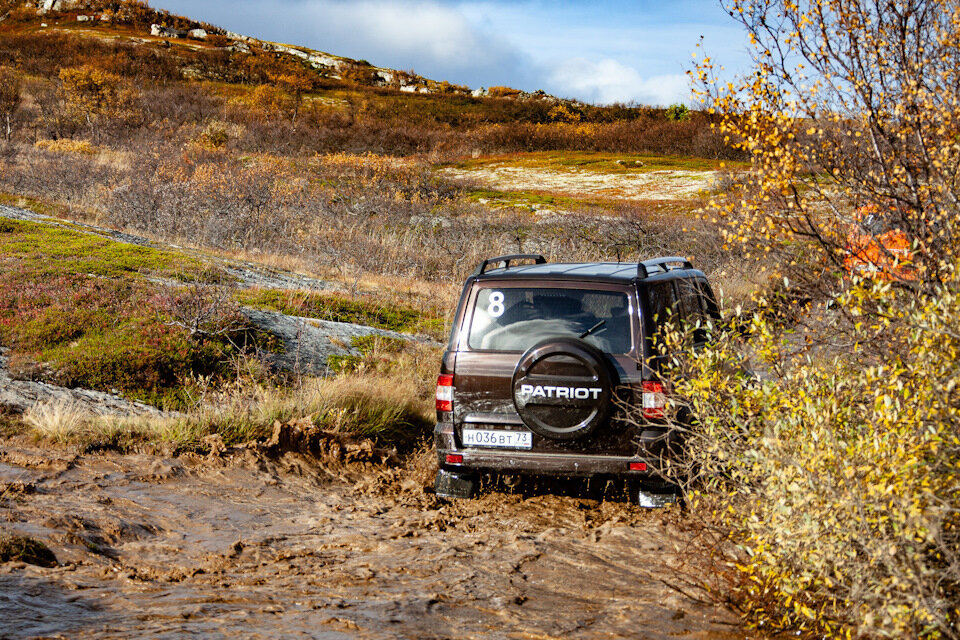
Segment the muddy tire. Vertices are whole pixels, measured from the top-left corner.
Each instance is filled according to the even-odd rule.
[[[572,337],[553,337],[535,344],[522,355],[514,372],[511,387],[514,406],[528,428],[535,433],[552,440],[567,441],[588,436],[608,421],[613,408],[613,394],[619,377],[607,357],[602,351],[580,339]]]

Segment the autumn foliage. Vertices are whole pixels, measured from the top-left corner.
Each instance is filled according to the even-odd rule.
[[[795,631],[815,637],[960,637],[960,429],[957,319],[960,315],[958,133],[960,6],[950,1],[854,2],[827,0],[758,2],[734,0],[724,6],[747,30],[754,55],[753,72],[734,82],[721,82],[710,58],[702,59],[697,73],[725,139],[749,153],[754,167],[726,196],[712,200],[706,214],[726,225],[725,242],[776,277],[752,314],[738,309],[727,322],[741,331],[720,337],[697,358],[677,362],[677,391],[696,419],[690,438],[691,468],[701,485],[691,496],[716,537],[704,547],[725,581],[703,580],[764,629]]]
[[[90,129],[95,138],[99,138],[100,129],[104,123],[115,124],[129,122],[136,118],[138,113],[136,102],[138,98],[137,91],[116,74],[90,65],[80,67],[62,69],[59,74],[59,93],[64,103],[67,117],[76,122],[85,123]]]

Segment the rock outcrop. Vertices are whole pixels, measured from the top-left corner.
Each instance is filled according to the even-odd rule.
[[[73,389],[42,382],[12,379],[7,366],[6,350],[0,347],[0,406],[19,414],[38,404],[56,404],[60,403],[79,406],[94,415],[158,415],[162,413],[159,409],[142,403],[130,401],[114,394],[84,389]]]
[[[156,24],[151,24],[151,35],[156,37],[173,38],[183,38],[187,37],[188,32],[183,30],[175,29]]]
[[[390,331],[352,323],[330,321],[286,315],[282,313],[245,308],[242,313],[257,327],[281,338],[285,352],[264,355],[268,363],[277,368],[307,375],[325,375],[328,371],[329,356],[361,355],[352,344],[354,339],[370,336],[378,336],[408,340],[426,340],[421,338]]]

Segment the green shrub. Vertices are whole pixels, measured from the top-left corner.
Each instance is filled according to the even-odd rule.
[[[64,385],[123,392],[127,396],[154,403],[183,407],[185,387],[196,375],[230,380],[235,374],[228,363],[247,345],[258,339],[249,325],[231,324],[228,331],[193,338],[177,315],[177,295],[171,295],[168,288],[142,277],[154,274],[177,275],[186,280],[202,280],[211,277],[198,263],[165,252],[123,244],[92,235],[32,223],[9,222],[0,236],[0,260],[12,265],[0,272],[0,344],[12,350],[12,357],[21,367],[35,365],[31,375]],[[221,318],[210,316],[213,323]]]
[[[686,120],[690,115],[689,109],[683,103],[675,103],[668,107],[665,112],[665,117],[669,120],[679,122]]]

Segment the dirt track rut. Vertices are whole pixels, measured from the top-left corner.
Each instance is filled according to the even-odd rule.
[[[168,458],[149,455],[73,455],[6,445],[0,455],[0,528],[46,541],[62,565],[51,569],[11,562],[0,567],[0,637],[303,638],[745,638],[729,613],[685,598],[658,579],[668,576],[673,534],[661,512],[645,512],[621,502],[552,495],[489,494],[472,501],[442,502],[405,473],[384,473],[373,467],[329,467],[291,453],[274,461],[251,451],[235,452],[226,459]]]

